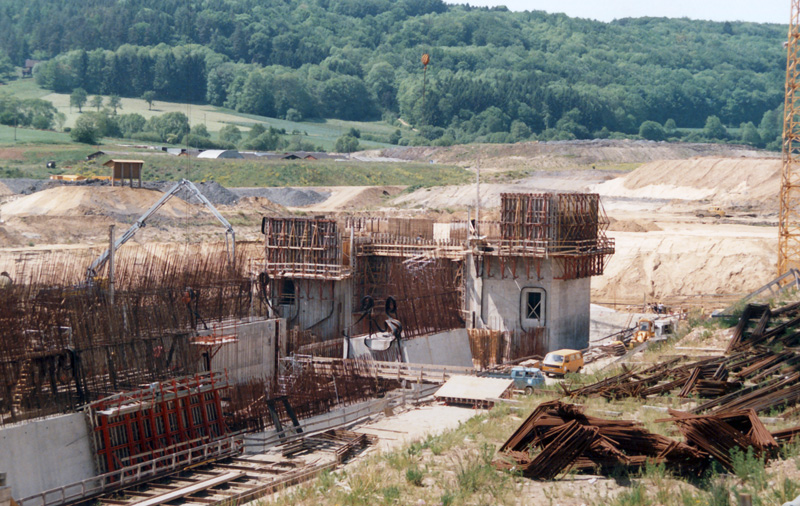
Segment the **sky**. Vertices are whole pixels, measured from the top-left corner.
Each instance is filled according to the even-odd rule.
[[[649,0],[480,0],[445,0],[446,3],[468,3],[473,6],[491,6],[504,5],[513,11],[540,10],[552,13],[561,12],[573,17],[589,18],[604,21],[627,17],[686,17],[694,19],[721,21],[744,21],[788,24],[790,13],[791,0]]]

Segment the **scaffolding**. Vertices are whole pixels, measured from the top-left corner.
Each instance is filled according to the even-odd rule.
[[[360,305],[363,297],[370,296],[376,303],[376,307],[383,308],[387,298],[391,296],[397,302],[397,318],[403,323],[403,336],[408,339],[432,333],[463,327],[465,322],[461,317],[463,294],[463,262],[440,258],[428,258],[423,261],[413,257],[406,259],[393,256],[383,256],[365,253],[359,256],[358,269],[356,273],[353,306],[355,312]],[[369,333],[366,321],[362,321],[362,326],[355,329],[353,335]]]
[[[290,278],[336,280],[348,278],[352,274],[348,264],[349,254],[349,244],[340,237],[338,225],[335,220],[314,218],[277,218],[267,217],[262,221],[262,232],[265,236],[265,272],[274,278]]]
[[[582,278],[602,274],[608,259],[615,251],[614,240],[605,236],[609,221],[603,209],[598,194],[541,194],[507,193],[501,195],[500,237],[487,236],[486,240],[491,247],[483,249],[484,254],[500,257],[501,273],[505,276],[505,264],[512,258],[554,258],[560,267],[560,272],[554,278],[566,280]],[[512,268],[517,269],[515,260]]]
[[[66,411],[126,389],[202,371],[201,348],[191,344],[197,327],[251,315],[252,299],[250,282],[243,272],[231,272],[223,248],[187,247],[143,255],[121,253],[115,269],[117,288],[113,304],[102,284],[88,285],[74,284],[73,272],[64,269],[61,261],[45,262],[16,273],[20,282],[0,293],[0,393],[0,424]],[[84,276],[85,264],[74,270]]]

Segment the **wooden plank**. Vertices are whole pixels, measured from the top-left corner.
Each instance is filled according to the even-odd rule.
[[[224,474],[218,477],[202,481],[193,485],[181,488],[168,493],[164,494],[140,502],[128,503],[132,506],[156,506],[170,502],[177,499],[183,498],[201,491],[203,491],[237,479],[245,475],[245,473],[232,471]]]
[[[236,470],[254,473],[259,474],[280,474],[286,471],[282,471],[264,468],[257,468],[246,466],[242,466],[227,464],[222,465],[219,464],[214,467],[232,470]]]
[[[185,501],[190,503],[213,504],[220,502],[220,500],[218,499],[210,498],[190,497],[186,497]]]

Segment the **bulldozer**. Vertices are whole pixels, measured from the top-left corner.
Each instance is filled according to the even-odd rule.
[[[666,339],[668,335],[673,332],[673,323],[672,319],[666,318],[657,320],[649,319],[643,319],[639,320],[637,327],[629,343],[630,348],[655,338],[660,339]]]
[[[722,208],[718,206],[710,206],[710,207],[698,211],[696,214],[697,217],[702,218],[707,216],[717,218],[721,218],[726,216],[726,211]]]

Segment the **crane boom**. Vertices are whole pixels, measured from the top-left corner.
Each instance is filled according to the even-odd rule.
[[[113,250],[115,251],[133,237],[138,230],[146,226],[146,221],[154,214],[170,199],[178,193],[181,189],[185,188],[202,202],[222,224],[226,230],[226,248],[228,252],[228,260],[231,266],[235,266],[235,233],[232,226],[218,211],[190,180],[182,179],[147,210],[113,245]],[[91,284],[98,271],[102,269],[110,257],[111,248],[107,248],[87,269],[87,283]],[[228,234],[231,241],[229,246],[228,239]]]

